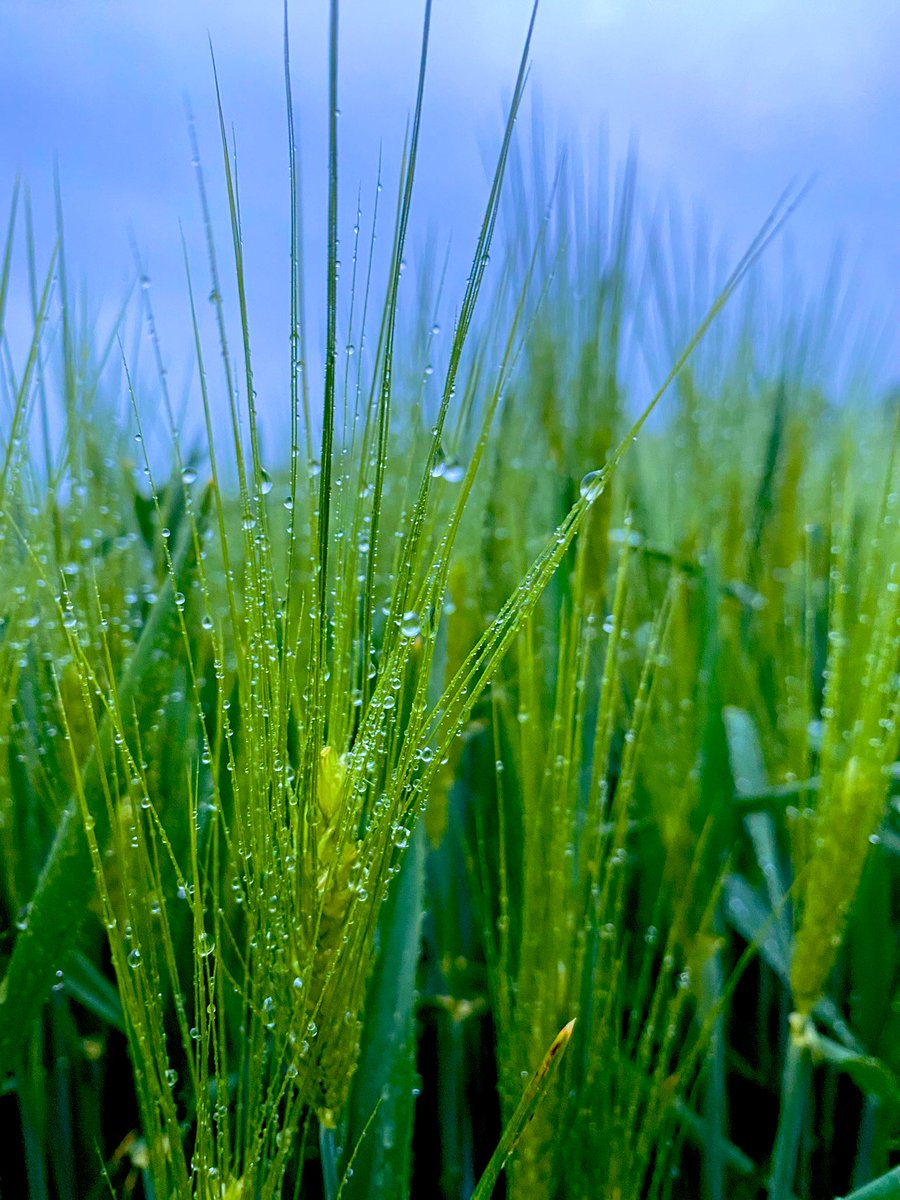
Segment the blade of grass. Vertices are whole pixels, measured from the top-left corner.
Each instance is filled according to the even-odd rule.
[[[53,844],[29,906],[27,924],[17,937],[0,989],[0,1075],[5,1075],[11,1068],[66,956],[72,950],[95,888],[94,873],[77,798],[73,796],[62,814]],[[127,715],[139,703],[148,674],[159,670],[159,653],[181,634],[174,619],[178,611],[176,581],[188,567],[196,549],[191,529],[186,529],[175,557],[175,576],[167,579],[148,618],[118,691],[118,711]],[[96,790],[103,767],[94,751],[83,769],[83,791],[89,797]],[[99,839],[105,806],[96,805]]]
[[[490,1200],[502,1170],[513,1153],[527,1126],[550,1087],[562,1056],[571,1038],[575,1023],[574,1018],[559,1033],[551,1044],[543,1061],[527,1086],[518,1105],[504,1131],[496,1149],[472,1195],[471,1200]]]
[[[900,1167],[897,1167],[876,1179],[836,1200],[896,1200],[900,1195]]]
[[[355,1146],[353,1175],[342,1183],[341,1192],[350,1200],[361,1200],[389,1189],[400,1195],[408,1194],[414,1105],[413,1090],[415,1071],[414,1010],[424,888],[425,826],[416,829],[411,846],[381,914],[381,950],[369,989],[360,1057],[350,1101],[350,1117],[345,1145]]]

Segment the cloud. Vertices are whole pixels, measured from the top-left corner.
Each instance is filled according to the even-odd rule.
[[[856,252],[872,304],[892,307],[900,263],[900,187],[895,130],[900,124],[900,85],[891,52],[900,42],[900,8],[884,0],[859,5],[763,0],[727,5],[697,0],[543,0],[535,33],[533,78],[549,114],[591,151],[607,122],[618,150],[634,130],[639,134],[644,173],[654,188],[667,180],[689,197],[702,199],[714,225],[746,240],[789,178],[819,171],[821,179],[795,225],[802,263],[811,274],[824,269],[834,235],[841,231]],[[71,3],[7,3],[3,10],[6,51],[0,86],[0,106],[18,116],[0,129],[0,189],[9,189],[16,168],[34,183],[46,216],[53,153],[60,155],[73,257],[101,291],[118,289],[130,268],[127,235],[129,223],[150,258],[155,287],[168,299],[184,293],[177,222],[182,221],[200,270],[204,255],[182,105],[187,91],[196,110],[214,195],[219,167],[208,37],[214,44],[227,115],[237,134],[252,286],[268,350],[283,349],[270,328],[280,328],[285,258],[286,187],[280,4],[222,0],[121,5],[84,0]],[[531,7],[529,0],[450,0],[435,3],[418,205],[420,219],[466,247],[474,236],[486,190],[478,142],[498,138],[502,97],[511,87]],[[358,182],[370,196],[380,149],[385,147],[387,180],[392,179],[414,93],[423,7],[417,0],[344,0],[342,7],[342,175],[352,196]],[[322,228],[323,217],[327,5],[295,5],[291,20],[295,84],[302,105],[309,229]],[[894,346],[894,369],[900,372],[900,345]]]

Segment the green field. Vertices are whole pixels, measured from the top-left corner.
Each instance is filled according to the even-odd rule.
[[[708,245],[643,197],[633,160],[597,185],[520,120],[527,46],[466,286],[448,298],[439,262],[408,245],[422,96],[412,118],[399,181],[384,181],[380,261],[366,221],[338,272],[337,42],[333,42],[327,264],[305,262],[297,221],[284,235],[292,260],[284,453],[270,453],[255,397],[240,210],[225,124],[202,191],[210,261],[190,264],[184,292],[195,335],[198,435],[181,428],[158,344],[138,372],[124,347],[128,320],[153,326],[152,289],[138,286],[119,326],[103,338],[67,277],[65,237],[42,258],[26,189],[12,197],[0,271],[0,1183],[3,1196],[229,1200],[402,1198],[546,1200],[819,1200],[900,1197],[900,466],[897,398],[870,388],[835,288],[772,299],[765,251],[804,209],[786,194],[728,276]],[[8,305],[17,271],[28,280],[30,338],[7,336]],[[323,278],[324,348],[310,346],[314,273]],[[232,242],[214,248],[209,205],[231,220]],[[831,370],[842,344],[859,369]]]

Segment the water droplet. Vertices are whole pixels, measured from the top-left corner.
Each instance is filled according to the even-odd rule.
[[[418,614],[413,611],[408,611],[403,614],[401,622],[401,632],[404,637],[409,638],[414,638],[418,636],[421,630],[421,622]]]
[[[603,489],[604,479],[604,473],[599,470],[594,470],[584,475],[581,481],[579,492],[581,497],[592,501],[600,495]]]
[[[442,476],[446,483],[455,484],[460,482],[465,478],[466,470],[462,463],[455,459],[448,459],[443,465]]]
[[[142,956],[139,950],[135,948],[128,954],[128,964],[132,969],[136,969],[142,965]]]

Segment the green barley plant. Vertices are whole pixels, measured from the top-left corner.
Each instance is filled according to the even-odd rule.
[[[773,313],[757,263],[795,203],[786,195],[731,274],[669,214],[645,208],[633,155],[618,174],[589,185],[571,154],[553,161],[539,116],[528,152],[516,142],[535,15],[533,10],[470,269],[443,352],[435,338],[446,285],[427,249],[410,298],[403,284],[426,88],[431,3],[425,5],[418,88],[395,191],[388,261],[374,255],[377,215],[354,226],[349,286],[339,284],[338,4],[330,4],[324,369],[315,378],[286,15],[285,68],[291,219],[289,454],[270,457],[257,408],[238,175],[216,80],[224,199],[231,235],[225,268],[196,132],[190,128],[209,261],[185,264],[185,311],[197,365],[201,436],[193,446],[176,417],[147,278],[103,338],[70,289],[59,185],[55,247],[41,267],[27,189],[13,195],[0,268],[0,1062],[8,1144],[0,1178],[11,1194],[71,1198],[442,1197],[794,1197],[892,1195],[900,1129],[897,708],[900,623],[897,427],[890,400],[859,403],[820,367],[841,326],[832,283],[820,304]],[[34,334],[24,348],[10,343],[3,317],[21,256]],[[649,402],[632,394],[638,354],[659,385]],[[126,350],[136,321],[153,370]],[[208,345],[197,298],[208,294],[215,333]]]

